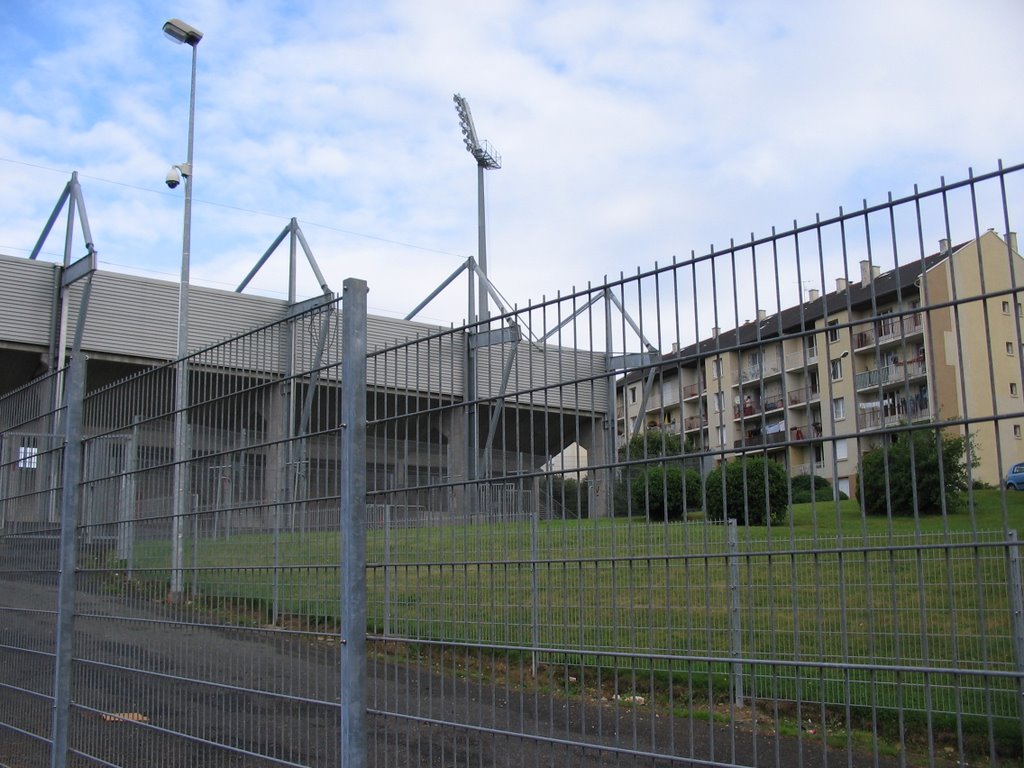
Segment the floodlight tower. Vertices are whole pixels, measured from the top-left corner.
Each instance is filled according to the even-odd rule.
[[[454,99],[466,147],[476,160],[478,172],[478,227],[479,233],[478,256],[478,265],[481,275],[479,282],[479,321],[489,320],[488,295],[484,278],[487,274],[485,213],[484,190],[484,171],[501,168],[500,156],[489,142],[478,139],[468,103],[461,95],[455,94]]]

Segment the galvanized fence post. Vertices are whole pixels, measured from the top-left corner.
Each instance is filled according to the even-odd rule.
[[[140,417],[136,415],[132,420],[131,434],[124,453],[123,465],[118,502],[118,517],[119,521],[117,541],[117,557],[125,569],[126,577],[131,579],[133,575],[134,558],[136,504],[136,479]]]
[[[85,358],[77,349],[71,361],[67,383],[62,488],[61,493],[58,592],[52,729],[51,768],[63,768],[67,765],[74,630],[75,590],[75,573],[77,565],[77,524],[80,506],[83,447],[83,435],[82,430],[85,387]]]
[[[366,764],[366,645],[367,621],[366,586],[366,330],[366,303],[367,287],[365,281],[349,278],[344,281],[342,307],[341,455],[341,587],[340,754],[342,768],[364,768]]]
[[[1007,556],[1008,584],[1011,614],[1013,646],[1016,668],[1019,675],[1017,683],[1017,701],[1019,718],[1024,734],[1024,584],[1021,572],[1020,551],[1017,530],[1008,530],[1007,535]]]
[[[726,529],[728,553],[728,584],[730,595],[729,624],[730,636],[730,654],[734,660],[732,664],[732,685],[733,701],[736,706],[743,706],[744,693],[743,686],[743,671],[742,664],[739,660],[742,653],[742,635],[740,617],[741,610],[740,601],[739,549],[737,521],[729,518]]]

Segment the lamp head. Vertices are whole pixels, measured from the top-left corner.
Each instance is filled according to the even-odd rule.
[[[178,19],[169,19],[163,26],[163,30],[165,34],[169,38],[177,43],[185,43],[194,47],[199,43],[203,36],[203,33],[194,27]]]

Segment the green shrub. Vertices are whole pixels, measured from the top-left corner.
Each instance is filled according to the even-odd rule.
[[[954,513],[963,510],[965,505],[964,493],[967,489],[967,467],[966,458],[970,445],[970,437],[943,435],[941,430],[930,428],[900,434],[893,444],[874,449],[865,454],[860,463],[864,493],[863,508],[865,514],[904,516],[938,514],[943,512]]]
[[[642,516],[652,519],[678,519],[687,512],[701,509],[699,458],[692,454],[697,451],[691,439],[683,441],[677,432],[649,429],[633,437],[618,452],[619,460],[629,463],[619,469],[613,489],[614,514]],[[660,457],[673,458],[672,462],[642,462]],[[684,485],[686,497],[685,509],[683,503]]]
[[[633,515],[645,515],[650,520],[668,520],[683,519],[687,513],[700,510],[703,505],[700,473],[693,469],[683,469],[678,463],[649,466],[632,474],[630,484],[630,491]]]
[[[743,524],[762,525],[770,521],[773,525],[783,522],[786,517],[788,501],[786,471],[780,463],[760,457],[749,457],[722,464],[708,475],[706,482],[707,515],[710,520],[734,519]],[[723,493],[723,471],[724,475],[724,498]]]
[[[840,491],[836,492],[826,478],[818,476],[806,475],[801,475],[791,478],[790,483],[791,499],[793,504],[808,503],[812,501],[822,502],[831,501],[835,498],[842,500],[848,499],[848,495]]]

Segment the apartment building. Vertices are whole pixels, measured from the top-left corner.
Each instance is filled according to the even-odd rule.
[[[978,464],[972,477],[996,485],[1008,465],[1024,459],[1022,387],[1022,328],[1020,291],[1024,289],[1024,268],[1013,232],[1005,240],[991,230],[978,238],[954,247],[943,241],[936,253],[884,273],[867,261],[860,262],[860,282],[838,278],[832,292],[810,291],[807,301],[772,315],[759,311],[755,320],[728,331],[718,331],[688,347],[672,349],[650,367],[632,372],[617,382],[617,433],[621,445],[641,429],[678,431],[695,450],[706,451],[718,460],[749,452],[763,453],[788,465],[790,475],[816,474],[834,480],[839,490],[855,496],[859,457],[904,425],[947,421],[952,429],[973,433]]]

